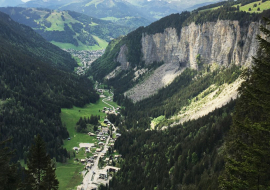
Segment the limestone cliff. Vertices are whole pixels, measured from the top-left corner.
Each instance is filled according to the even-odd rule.
[[[164,63],[173,63],[193,68],[193,69],[197,69],[196,58],[199,53],[206,64],[217,63],[226,66],[232,63],[241,65],[251,62],[251,55],[256,54],[257,45],[256,36],[259,31],[259,23],[252,23],[245,28],[241,28],[238,21],[219,21],[215,22],[208,22],[201,25],[196,25],[193,23],[188,26],[182,28],[180,35],[178,35],[176,29],[172,28],[167,28],[164,33],[160,33],[152,35],[143,34],[142,41],[142,47],[143,59],[148,65],[155,61],[159,62],[164,60]]]
[[[129,67],[129,62],[127,62],[127,58],[126,57],[128,50],[127,46],[125,45],[123,45],[120,49],[120,51],[117,58],[117,62],[121,63],[121,69],[123,70],[127,70]]]
[[[255,22],[250,23],[248,26],[242,27],[240,26],[238,21],[228,21],[220,20],[216,22],[207,22],[201,25],[197,25],[194,23],[182,28],[180,33],[178,34],[176,28],[168,28],[162,33],[158,33],[151,35],[144,33],[141,40],[142,50],[142,60],[148,65],[154,62],[164,62],[164,65],[160,66],[151,76],[125,93],[125,94],[136,102],[155,94],[159,89],[169,84],[176,77],[180,74],[183,69],[188,67],[194,69],[198,69],[196,58],[199,54],[205,64],[217,64],[221,66],[227,66],[231,64],[242,65],[247,65],[251,63],[253,57],[256,53],[258,45],[256,38],[257,34],[259,34],[259,23]],[[118,55],[118,61],[121,63],[122,69],[128,69],[128,63],[126,60],[126,53],[128,50],[126,46],[122,46],[121,50]],[[169,81],[166,80],[167,77]]]

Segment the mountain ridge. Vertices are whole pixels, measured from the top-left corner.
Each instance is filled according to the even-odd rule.
[[[136,28],[142,25],[146,25],[151,24],[147,17],[142,17],[142,15],[146,15],[142,11],[138,10],[138,8],[128,2],[111,0],[109,2],[102,0],[93,0],[75,1],[71,1],[67,3],[63,2],[58,5],[50,2],[43,2],[42,0],[33,1],[35,2],[30,1],[19,6],[26,7],[41,7],[53,9],[75,11],[90,16],[101,19],[104,19],[112,21],[119,25],[126,26],[130,26]]]
[[[232,63],[242,65],[246,62],[251,63],[250,57],[256,53],[256,36],[259,30],[259,19],[270,14],[268,10],[260,14],[240,12],[235,12],[236,8],[232,7],[225,7],[218,10],[199,12],[195,11],[191,13],[185,12],[178,14],[174,14],[163,18],[146,27],[141,27],[130,33],[119,42],[114,50],[115,54],[111,54],[105,55],[92,64],[92,68],[91,72],[97,79],[102,80],[103,78],[112,79],[108,77],[110,73],[120,73],[120,76],[114,76],[115,80],[119,80],[128,72],[130,82],[132,85],[128,88],[122,88],[122,93],[138,83],[142,85],[141,91],[144,89],[142,81],[146,77],[136,77],[139,72],[141,76],[148,75],[152,67],[161,66],[158,64],[172,64],[171,69],[177,72],[183,68],[189,67],[196,70],[200,69],[204,65],[216,63],[220,65],[228,66]],[[109,63],[111,65],[109,70],[104,70]],[[154,90],[156,91],[165,86],[162,85]],[[146,74],[143,74],[148,66],[149,68]],[[121,66],[123,73],[117,66]],[[162,84],[162,80],[157,83]],[[166,73],[160,77],[164,77]],[[136,78],[136,81],[132,80]]]

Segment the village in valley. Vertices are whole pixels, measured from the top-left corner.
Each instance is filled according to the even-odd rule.
[[[84,75],[86,70],[89,69],[89,68],[92,63],[93,62],[104,54],[105,50],[91,50],[93,51],[87,50],[80,50],[68,49],[64,51],[66,51],[70,53],[74,58],[80,60],[79,67],[76,68],[76,73],[79,75]]]
[[[90,143],[80,143],[78,147],[73,147],[75,154],[79,155],[83,155],[83,158],[74,157],[74,161],[83,165],[84,165],[84,169],[81,173],[83,176],[83,181],[78,187],[77,185],[77,190],[97,190],[102,183],[104,186],[109,185],[109,181],[116,172],[120,170],[120,164],[122,157],[114,148],[114,142],[122,135],[119,133],[117,133],[117,127],[106,118],[111,114],[116,115],[114,116],[120,115],[121,108],[119,106],[116,108],[108,103],[107,101],[111,101],[112,96],[106,96],[109,92],[102,89],[96,89],[102,98],[102,102],[110,107],[103,107],[102,113],[107,115],[104,120],[100,124],[96,130],[89,131],[86,135],[88,135],[92,139],[96,139]]]

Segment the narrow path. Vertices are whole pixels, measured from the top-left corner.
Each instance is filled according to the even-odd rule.
[[[102,98],[102,102],[111,107],[112,107],[114,112],[115,112],[115,107],[111,105],[107,102],[105,102],[110,100],[108,99],[112,99],[114,94],[112,92],[111,95],[103,99]]]

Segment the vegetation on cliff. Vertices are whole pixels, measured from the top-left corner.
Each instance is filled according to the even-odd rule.
[[[197,75],[197,79],[193,79],[197,74],[197,72],[193,70],[187,69],[168,86],[160,90],[157,94],[150,97],[135,104],[128,99],[121,95],[116,94],[113,99],[119,103],[123,103],[126,107],[122,113],[126,116],[125,128],[129,129],[138,126],[141,128],[148,129],[150,126],[151,118],[155,118],[159,116],[164,115],[167,119],[174,115],[178,114],[181,108],[190,104],[192,99],[202,92],[210,86],[215,84],[215,85],[219,86],[225,83],[230,83],[235,81],[239,76],[241,72],[240,68],[234,65],[233,67],[227,69],[219,70],[205,74],[205,76],[198,77]],[[162,123],[159,125],[168,125],[168,123]]]

